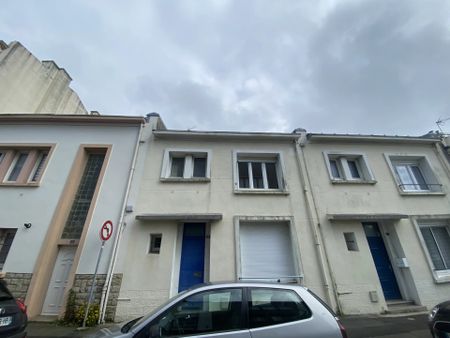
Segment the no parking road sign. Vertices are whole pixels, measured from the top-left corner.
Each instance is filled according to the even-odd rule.
[[[105,221],[100,230],[100,237],[102,241],[107,241],[111,236],[113,232],[113,225],[111,221],[110,220],[106,220],[108,221]]]
[[[89,312],[90,305],[93,299],[93,295],[98,269],[102,254],[105,243],[112,236],[113,230],[113,224],[111,220],[108,220],[103,223],[99,234],[102,241],[96,264],[92,282],[90,289],[86,307],[84,319],[82,325],[83,328],[85,328],[87,319]]]

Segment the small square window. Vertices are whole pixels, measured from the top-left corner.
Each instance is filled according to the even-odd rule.
[[[158,254],[160,253],[161,244],[162,240],[162,234],[150,234],[150,242],[149,253],[153,253]]]
[[[356,237],[354,232],[347,232],[343,234],[345,235],[344,236],[348,251],[359,251],[359,249],[356,241]]]

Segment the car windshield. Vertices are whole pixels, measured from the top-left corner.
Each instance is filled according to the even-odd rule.
[[[187,292],[189,290],[185,290],[174,296],[168,300],[146,315],[145,316],[136,318],[128,322],[124,325],[122,326],[121,331],[123,333],[129,332],[131,329],[138,326],[156,313],[158,312],[168,304],[181,295]]]
[[[12,295],[9,292],[5,285],[1,282],[0,283],[0,300],[6,300],[13,299]]]

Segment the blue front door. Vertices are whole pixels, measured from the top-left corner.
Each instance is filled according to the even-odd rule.
[[[382,237],[377,223],[363,223],[363,225],[374,262],[384,295],[386,300],[399,299],[401,298],[401,296],[394,272]]]
[[[192,286],[204,282],[204,267],[205,245],[205,224],[201,223],[184,223],[180,267],[179,286],[178,291],[180,292],[191,287]]]

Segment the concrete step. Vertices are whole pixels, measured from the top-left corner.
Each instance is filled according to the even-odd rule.
[[[387,302],[388,308],[389,309],[385,312],[388,314],[414,313],[418,313],[427,311],[427,310],[426,306],[418,305],[414,304],[414,302],[412,301],[398,300],[393,300],[395,301],[391,301]]]
[[[58,316],[54,315],[38,315],[30,320],[30,322],[53,322],[57,320],[58,318]]]
[[[396,300],[390,300],[386,302],[388,306],[405,305],[414,305],[416,304],[412,301],[400,299]]]

